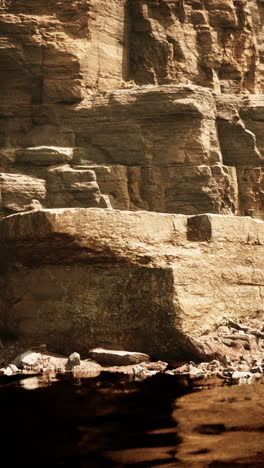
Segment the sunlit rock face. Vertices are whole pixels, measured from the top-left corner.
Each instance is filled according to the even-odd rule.
[[[228,317],[233,318],[255,317],[263,314],[263,286],[264,222],[247,217],[208,215],[191,216],[95,209],[69,209],[43,210],[7,217],[0,224],[1,254],[1,288],[3,292],[1,299],[0,314],[1,327],[31,342],[44,342],[53,350],[68,354],[73,349],[85,354],[92,347],[98,346],[141,351],[157,357],[204,359],[223,353],[228,353],[219,342],[205,343],[201,337]]]
[[[32,200],[37,199],[42,207],[56,208],[63,207],[111,207],[115,209],[138,210],[187,214],[205,213],[251,215],[262,219],[264,210],[262,174],[263,170],[264,150],[262,126],[263,122],[264,108],[262,96],[255,96],[213,95],[210,90],[192,85],[164,85],[111,91],[90,96],[76,106],[41,107],[36,124],[20,140],[24,147],[3,147],[0,151],[1,172],[9,174],[19,174],[33,178],[31,183],[45,183],[46,197],[32,196]]]
[[[149,83],[160,84],[171,82],[180,83],[192,83],[212,88],[216,91],[229,92],[245,92],[253,93],[259,91],[260,72],[259,68],[259,54],[256,37],[252,25],[252,20],[247,2],[241,1],[219,0],[184,1],[142,0],[130,1],[131,27],[131,74],[136,83],[143,84]]]
[[[2,264],[1,327],[17,335],[31,336],[65,350],[78,343],[81,349],[97,346],[123,346],[148,352],[201,357],[211,353],[191,340],[219,322],[228,312],[233,317],[263,314],[263,226],[260,220],[264,218],[264,145],[263,132],[264,110],[263,89],[263,1],[201,0],[194,1],[140,0],[34,0],[2,0],[0,6],[0,118],[0,204]]]
[[[0,133],[0,171],[11,174],[18,173],[32,178],[32,184],[45,183],[46,197],[32,196],[31,205],[46,207],[112,207],[117,209],[138,210],[190,214],[211,213],[263,216],[262,178],[263,154],[263,98],[256,94],[262,91],[263,8],[262,1],[218,1],[110,0],[68,0],[63,2],[56,0],[30,2],[5,0],[1,2],[0,39],[1,78],[0,109],[2,119]],[[3,206],[0,211],[4,215],[17,211]],[[94,171],[93,181],[87,179],[90,170]],[[250,166],[254,181],[247,176]],[[19,209],[26,209],[31,203],[24,203]],[[11,201],[10,207],[19,206]]]

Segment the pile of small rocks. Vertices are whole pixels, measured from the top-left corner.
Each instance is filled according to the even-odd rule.
[[[254,358],[250,361],[245,360],[242,355],[238,360],[231,361],[227,356],[224,363],[217,360],[213,360],[210,362],[204,362],[197,364],[191,361],[180,366],[172,370],[167,370],[166,373],[172,375],[181,375],[194,380],[197,379],[206,379],[212,377],[217,377],[229,383],[234,384],[234,383],[239,384],[246,383],[250,384],[255,382],[263,376],[264,372],[264,359],[260,360],[255,360]]]
[[[227,318],[215,331],[201,337],[203,341],[217,355],[217,359],[209,359],[204,362],[196,363],[192,361],[180,363],[174,366],[162,361],[151,362],[150,357],[145,353],[97,348],[90,350],[88,359],[82,360],[79,354],[74,351],[68,358],[47,352],[46,345],[41,345],[37,348],[29,350],[21,354],[17,354],[15,358],[11,358],[17,350],[21,350],[21,345],[13,344],[5,350],[5,364],[0,370],[0,374],[8,376],[16,373],[55,374],[62,374],[70,372],[77,377],[93,377],[99,375],[102,371],[112,373],[121,373],[133,376],[134,380],[141,380],[162,372],[174,376],[182,376],[190,381],[213,378],[220,379],[225,383],[231,384],[254,383],[264,375],[264,324],[257,318],[239,323]]]
[[[215,350],[219,358],[197,364],[191,361],[178,366],[174,369],[165,371],[169,374],[186,376],[191,379],[204,379],[212,377],[217,377],[228,383],[234,384],[253,383],[261,378],[264,373],[264,329],[263,322],[257,319],[249,319],[243,322],[243,324],[230,319],[225,319],[225,323],[221,324],[218,328],[207,337],[204,337],[204,343],[208,343],[211,349]]]
[[[38,351],[33,350],[29,350],[17,356],[12,363],[0,369],[0,374],[8,376],[18,373],[29,374],[64,374],[70,371],[76,378],[88,378],[98,376],[100,372],[119,373],[130,375],[137,379],[141,380],[154,375],[165,370],[169,364],[161,361],[150,362],[150,357],[146,354],[136,352],[108,350],[101,348],[90,350],[90,359],[81,360],[80,355],[74,351],[68,358],[50,353],[45,348],[43,344]]]

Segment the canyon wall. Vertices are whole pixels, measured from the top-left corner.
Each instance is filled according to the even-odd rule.
[[[66,330],[72,330],[71,312],[81,309],[78,325],[68,343],[76,343],[89,309],[91,314],[90,339],[85,338],[85,346],[111,344],[133,348],[146,342],[147,324],[155,315],[156,328],[149,332],[147,341],[156,340],[160,330],[183,345],[178,348],[194,352],[188,340],[192,330],[203,330],[202,321],[212,328],[219,320],[213,316],[263,313],[262,269],[258,259],[263,257],[261,236],[255,232],[264,218],[264,82],[264,3],[259,0],[35,0],[0,0],[0,207],[2,254],[2,295],[0,309],[1,326],[18,335],[30,335],[43,339],[51,333],[37,334],[46,308],[56,325],[51,345],[58,339],[64,347]],[[159,213],[137,256],[133,257],[133,225],[126,226],[132,236],[118,249],[118,263],[113,258],[113,245],[102,252],[98,246],[84,248],[96,252],[90,261],[79,245],[80,209],[85,209],[88,224],[94,222],[100,232],[100,216],[108,212],[106,225],[118,230],[111,218],[123,212],[125,218],[145,220],[141,210]],[[159,241],[149,260],[147,251],[159,223],[176,215],[174,222],[191,226],[189,219],[206,213],[223,216],[225,237],[216,242],[204,235],[203,220],[196,240],[187,229],[181,255],[166,253],[162,260],[158,256]],[[67,228],[55,243],[32,237],[23,251],[22,246],[31,218],[46,229],[46,215],[38,218],[36,213],[63,213],[66,209],[76,210],[76,242],[69,240]],[[51,278],[56,278],[57,291],[76,289],[74,297],[69,293],[66,302],[57,295],[52,306]],[[131,334],[127,330],[138,318],[133,303],[146,312],[145,324]],[[48,289],[32,299],[25,285],[37,283]],[[111,321],[118,321],[119,338],[114,338],[114,327],[108,337],[99,331],[101,324],[105,331]],[[18,230],[14,249],[11,234],[5,237],[5,227]],[[46,260],[44,265],[29,259],[38,251]],[[237,237],[236,230],[248,233],[242,243]],[[224,271],[225,256],[231,260],[230,272]],[[217,283],[227,276],[218,293],[212,293]],[[130,281],[119,290],[122,277],[132,277]],[[190,327],[184,325],[179,316],[189,316]],[[175,337],[171,331],[175,320],[179,325]],[[84,292],[87,283],[92,299],[86,299]],[[23,229],[17,227],[17,219],[23,219]],[[157,352],[158,345],[149,345],[149,350]],[[178,280],[186,277],[184,284],[175,286]],[[72,260],[69,267],[65,258],[66,253]],[[218,262],[221,273],[213,273]],[[166,339],[157,340],[161,348]],[[121,214],[116,223],[124,223]],[[24,306],[10,306],[17,301]],[[145,291],[145,283],[153,287]],[[124,239],[125,229],[119,235]]]

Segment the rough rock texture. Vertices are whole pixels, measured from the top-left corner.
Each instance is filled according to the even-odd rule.
[[[189,1],[137,0],[130,3],[130,11],[132,19],[131,38],[131,75],[136,83],[143,84],[149,83],[162,84],[170,82],[181,83],[192,83],[201,85],[226,92],[254,92],[258,89],[259,71],[259,59],[256,40],[248,7],[246,1],[214,0]]]
[[[101,346],[108,348],[136,350],[157,356],[186,357],[201,358],[215,355],[215,349],[200,343],[199,336],[223,321],[223,316],[236,317],[259,317],[263,315],[264,275],[263,267],[264,239],[264,223],[259,220],[229,216],[205,215],[191,217],[140,212],[134,213],[114,210],[82,209],[63,209],[32,212],[7,217],[0,224],[1,252],[1,288],[3,292],[0,309],[1,327],[18,336],[41,343],[45,343],[56,351],[68,353],[73,349],[79,352],[85,352],[92,347]]]
[[[46,196],[46,192],[45,181],[41,179],[38,179],[23,175],[16,174],[0,173],[0,218],[2,213],[5,215],[15,212],[26,211],[34,208],[34,201],[36,207],[41,207],[41,202]]]
[[[263,96],[254,94],[263,90],[263,3],[257,0],[172,1],[162,0],[68,0],[63,2],[56,0],[35,0],[33,6],[26,1],[3,0],[1,4],[0,37],[1,85],[0,98],[0,168],[2,172],[23,174],[39,179],[59,178],[55,183],[62,188],[55,194],[54,181],[45,201],[35,197],[43,207],[108,206],[119,209],[139,210],[191,214],[207,212],[263,217],[261,177],[257,175],[263,166]],[[99,188],[88,182],[76,181],[80,175],[72,172],[73,183],[64,183],[65,169],[48,172],[48,166],[66,163],[74,170],[76,165],[94,166]],[[253,180],[247,176],[248,166],[255,169]],[[216,98],[210,90],[217,92]]]
[[[47,180],[47,199],[42,203],[42,207],[72,207],[111,206],[118,209],[139,210],[191,214],[206,212],[229,214],[248,214],[250,202],[244,202],[245,185],[241,183],[240,172],[241,167],[259,167],[263,165],[262,135],[256,124],[256,117],[260,122],[262,109],[259,102],[257,113],[247,108],[239,98],[226,97],[215,100],[211,92],[199,86],[169,86],[115,91],[91,97],[75,108],[56,108],[56,114],[39,116],[40,125],[35,126],[30,143],[38,136],[40,146],[2,150],[2,170],[13,173],[20,173]],[[61,122],[65,128],[70,128],[70,134],[75,136],[75,147],[59,147],[61,134],[56,135],[56,128]],[[255,198],[261,198],[261,186],[255,187]],[[97,175],[97,184],[90,179],[92,170]],[[262,206],[259,202],[258,213],[262,216]],[[47,128],[44,124],[46,118],[51,119]],[[103,194],[109,197],[109,204]]]
[[[2,326],[15,333],[49,338],[51,345],[64,348],[66,334],[70,353],[77,341],[82,348],[112,345],[142,350],[146,345],[151,352],[173,352],[177,340],[176,353],[211,354],[189,338],[215,325],[227,313],[233,316],[259,315],[263,314],[263,227],[261,222],[233,215],[264,219],[264,114],[263,81],[264,65],[263,0],[33,0],[0,0],[0,220],[8,215],[33,210],[28,214],[4,219],[1,225],[1,285],[0,305]],[[170,214],[164,215],[142,214],[141,210]],[[65,207],[65,211],[37,211]],[[219,218],[205,213],[225,216]]]
[[[125,365],[137,364],[143,362],[149,361],[149,356],[143,353],[123,351],[109,350],[101,348],[96,348],[89,351],[89,356],[97,362],[101,364],[114,366]]]

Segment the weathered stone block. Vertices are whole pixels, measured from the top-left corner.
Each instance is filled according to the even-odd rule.
[[[262,221],[248,217],[226,216],[222,216],[211,214],[204,214],[200,215],[189,217],[187,222],[188,226],[188,238],[193,241],[215,241],[237,243],[264,245],[264,224]]]
[[[13,212],[17,212],[29,210],[34,208],[34,200],[40,208],[46,196],[46,189],[44,180],[31,177],[19,174],[1,173],[0,176],[0,206],[5,214],[10,214]]]
[[[96,180],[95,172],[90,170],[80,169],[74,169],[67,165],[50,168],[47,174],[47,205],[52,208],[71,207],[89,207],[112,208],[107,197],[102,195]]]
[[[75,109],[67,109],[62,116],[65,126],[72,128],[76,135],[76,145],[86,149],[86,155],[82,155],[82,161],[86,156],[88,163],[92,161],[99,164],[146,165],[195,165],[204,164],[211,165],[221,162],[221,157],[215,122],[216,111],[214,99],[210,91],[196,86],[177,86],[169,85],[165,86],[146,87],[118,90],[89,97]]]
[[[55,238],[60,235],[74,239],[84,240],[85,245],[92,247],[93,242],[95,241],[102,245],[125,247],[129,247],[129,243],[157,245],[160,243],[180,243],[186,240],[187,232],[186,224],[188,219],[182,215],[159,214],[148,212],[129,212],[114,210],[71,208],[73,209],[46,209],[21,215],[9,217],[2,221],[0,225],[0,237],[3,242],[40,241],[46,238]]]
[[[51,147],[39,146],[41,147],[36,147],[21,149],[16,152],[16,162],[21,163],[35,165],[41,165],[46,166],[58,164],[62,164],[68,162],[72,159],[73,155],[73,148],[67,148]]]

